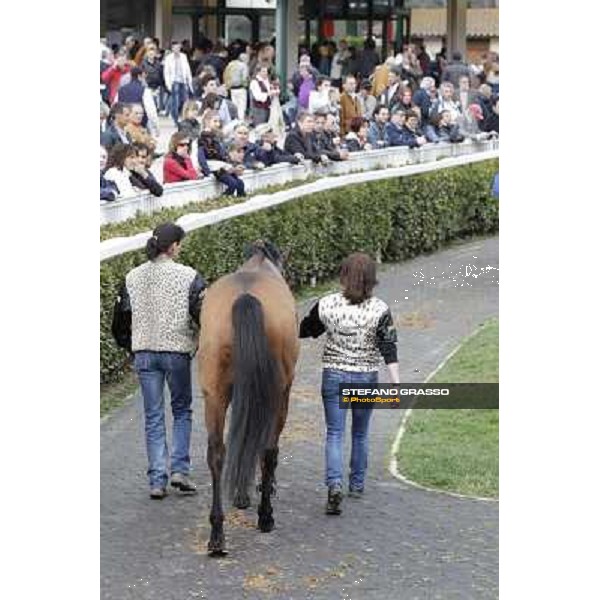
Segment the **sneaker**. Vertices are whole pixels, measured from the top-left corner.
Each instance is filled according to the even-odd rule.
[[[196,486],[189,480],[188,476],[180,473],[174,473],[171,477],[171,486],[177,489],[181,492],[189,494],[196,494],[197,490]]]
[[[364,494],[364,488],[360,489],[353,488],[349,487],[348,497],[353,498],[362,498]]]
[[[150,498],[154,500],[161,500],[165,498],[168,494],[167,490],[165,488],[161,487],[156,487],[151,489],[150,494]]]
[[[343,498],[342,493],[341,486],[337,485],[329,487],[328,494],[328,499],[326,507],[326,514],[331,515],[339,515],[342,513],[341,504]]]

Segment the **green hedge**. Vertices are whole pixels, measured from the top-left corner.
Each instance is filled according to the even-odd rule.
[[[320,193],[190,232],[183,245],[179,260],[198,270],[209,282],[240,267],[243,243],[261,237],[269,238],[285,249],[293,249],[286,273],[294,289],[309,283],[313,276],[320,282],[336,273],[342,258],[353,251],[362,251],[381,256],[384,262],[395,262],[438,249],[452,239],[498,231],[498,202],[490,196],[492,176],[498,169],[498,160],[492,160],[418,175],[372,182]],[[126,362],[126,356],[113,342],[110,332],[113,302],[119,286],[128,270],[146,260],[143,251],[136,251],[101,263],[101,381],[105,383],[120,379]],[[121,234],[139,232],[140,224],[133,220]]]

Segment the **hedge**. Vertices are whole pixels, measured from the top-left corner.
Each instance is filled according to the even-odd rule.
[[[364,251],[379,257],[385,262],[396,262],[439,249],[452,240],[498,231],[498,203],[490,194],[493,174],[498,170],[498,160],[491,160],[422,174],[373,182],[318,193],[280,205],[192,231],[187,235],[180,254],[180,261],[198,270],[209,282],[240,267],[244,242],[265,236],[282,248],[292,250],[286,273],[293,290],[312,281],[328,279],[336,273],[342,258],[353,251]],[[144,251],[136,251],[101,262],[101,379],[103,383],[119,380],[127,363],[127,356],[113,342],[110,331],[113,301],[127,271],[145,261]],[[141,225],[134,220],[128,223],[128,233],[138,232]]]

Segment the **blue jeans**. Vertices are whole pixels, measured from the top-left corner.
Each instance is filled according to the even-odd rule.
[[[322,394],[327,428],[326,451],[326,486],[342,485],[343,477],[343,449],[345,429],[346,414],[351,411],[352,415],[352,442],[349,485],[351,489],[360,490],[364,488],[365,477],[368,461],[368,434],[369,424],[373,407],[363,408],[355,405],[348,409],[342,409],[339,405],[339,383],[348,383],[372,385],[378,382],[378,372],[354,372],[324,369],[322,380]]]
[[[191,401],[192,402],[190,355],[182,353],[141,351],[135,353],[135,367],[140,383],[144,404],[146,445],[149,465],[147,471],[150,487],[166,487],[168,479],[167,469],[168,453],[166,435],[164,401],[164,391],[165,379],[168,384],[171,395],[171,405],[173,416],[173,427],[171,465],[171,473],[189,474],[190,466],[190,458],[189,454],[192,419]]]
[[[183,105],[188,100],[188,89],[186,85],[182,83],[173,83],[171,93],[171,115],[175,125],[178,126],[179,118]]]

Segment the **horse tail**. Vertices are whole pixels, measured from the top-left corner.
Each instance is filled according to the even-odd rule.
[[[224,482],[228,495],[232,499],[236,490],[245,491],[254,479],[257,460],[273,438],[278,412],[278,407],[282,400],[281,376],[280,367],[269,345],[265,328],[263,306],[255,296],[245,293],[237,298],[232,307],[233,341],[233,386],[231,400],[231,413],[228,436]]]

